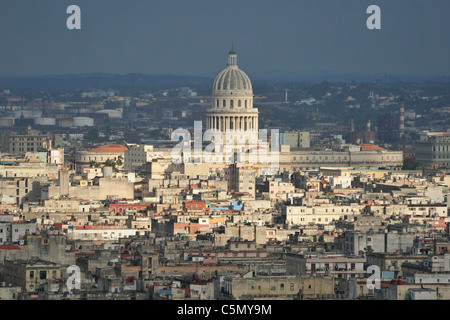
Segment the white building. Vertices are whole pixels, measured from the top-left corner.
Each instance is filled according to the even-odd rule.
[[[129,149],[124,152],[124,170],[132,171],[140,167],[148,162],[152,162],[152,160],[157,159],[167,159],[171,157],[170,152],[164,149],[154,149],[153,145],[135,144],[128,145]]]
[[[334,221],[338,221],[341,219],[346,219],[356,215],[360,215],[364,206],[360,205],[342,205],[326,204],[328,205],[312,206],[285,206],[282,211],[282,216],[286,224],[291,225],[320,224],[329,224]]]
[[[109,228],[83,229],[78,229],[71,228],[67,229],[67,239],[74,240],[88,240],[95,241],[93,240],[104,241],[117,241],[121,238],[131,237],[136,235],[138,231],[137,229],[119,228],[113,228],[107,229]]]

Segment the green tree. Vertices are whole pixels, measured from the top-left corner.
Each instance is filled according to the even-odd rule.
[[[405,170],[417,170],[417,168],[421,165],[416,160],[409,157],[404,159],[402,169]]]
[[[91,168],[92,167],[100,167],[100,163],[97,162],[93,160],[92,160],[89,162]]]

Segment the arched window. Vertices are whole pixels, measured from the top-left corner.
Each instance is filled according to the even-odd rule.
[[[238,107],[241,107],[241,100],[238,100]]]
[[[230,107],[233,108],[234,106],[234,100],[230,100]]]
[[[245,100],[245,108],[247,108],[247,100]]]
[[[226,107],[226,101],[227,100],[223,99],[223,107]]]
[[[219,107],[219,99],[217,99],[216,103],[216,107]]]

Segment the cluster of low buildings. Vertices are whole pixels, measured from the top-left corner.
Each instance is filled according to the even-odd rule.
[[[254,300],[371,299],[414,300],[423,299],[441,300],[450,297],[449,171],[447,166],[449,145],[446,133],[424,136],[420,155],[432,153],[431,160],[441,159],[436,166],[402,171],[404,157],[402,150],[390,150],[373,144],[368,133],[362,144],[333,143],[332,147],[309,148],[309,135],[301,132],[289,132],[277,138],[264,139],[258,130],[258,109],[253,107],[253,90],[248,76],[238,68],[236,51],[230,50],[227,66],[216,78],[205,123],[208,134],[213,135],[214,152],[206,152],[210,146],[202,139],[204,131],[194,133],[194,138],[170,141],[86,145],[75,135],[46,134],[30,129],[23,134],[9,133],[2,145],[8,145],[8,152],[0,155],[0,299],[43,300],[79,299],[84,300]],[[224,153],[219,142],[224,136],[232,145],[232,154]],[[191,96],[194,92],[182,89],[180,95]],[[188,130],[182,130],[187,137],[192,133]],[[254,138],[257,144],[246,144]]]
[[[450,294],[448,192],[450,178],[445,170],[426,174],[421,170],[402,170],[397,166],[343,166],[339,163],[301,170],[294,160],[285,161],[277,173],[263,175],[259,166],[247,166],[185,163],[175,164],[170,159],[170,148],[158,148],[147,145],[105,145],[79,152],[72,163],[64,160],[64,149],[58,148],[60,161],[52,161],[52,148],[50,143],[46,150],[4,155],[0,165],[0,275],[0,299],[172,299],[177,300],[220,299],[445,299]],[[73,268],[78,268],[79,287],[71,285]],[[377,286],[369,286],[374,266],[378,269]],[[356,148],[348,153],[362,152]]]

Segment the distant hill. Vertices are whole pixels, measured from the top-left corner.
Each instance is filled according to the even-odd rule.
[[[130,90],[132,82],[132,74],[121,75],[113,74],[102,74],[97,73],[93,74],[61,75],[53,75],[30,77],[16,77],[14,78],[0,77],[0,90],[9,89],[13,91],[33,92],[46,91],[79,91],[101,89]],[[167,75],[156,75],[134,74],[134,88],[137,90],[153,90],[167,89],[187,86],[196,87],[201,87],[206,85],[210,85],[213,79],[205,77],[197,76]]]
[[[271,81],[269,80],[280,82],[320,82],[324,81],[333,82],[347,82],[349,81],[364,82],[380,80],[383,81],[404,81],[408,82],[421,81],[433,81],[437,80],[442,81],[450,81],[450,76],[405,75],[379,74],[370,75],[362,74],[341,73],[330,71],[292,71],[275,69],[273,70],[268,70],[249,74],[252,80],[261,81]]]
[[[60,92],[94,90],[97,89],[112,89],[120,91],[129,91],[131,87],[132,75],[128,74],[121,75],[115,74],[92,73],[92,74],[58,75],[52,75],[28,77],[0,77],[0,91],[7,89],[17,92],[28,92],[51,91]],[[444,76],[384,75],[364,75],[335,73],[326,71],[316,72],[307,72],[279,70],[267,70],[262,72],[252,73],[248,73],[251,79],[254,84],[272,82],[320,82],[324,81],[333,82],[346,82],[350,81],[363,82],[379,80],[388,82],[393,81],[437,81],[450,82],[450,76]],[[165,89],[172,89],[182,87],[190,87],[195,88],[200,91],[199,94],[210,92],[215,75],[211,73],[191,76],[187,75],[174,75],[170,74],[158,75],[151,75],[134,73],[134,86],[135,90],[155,91]]]

